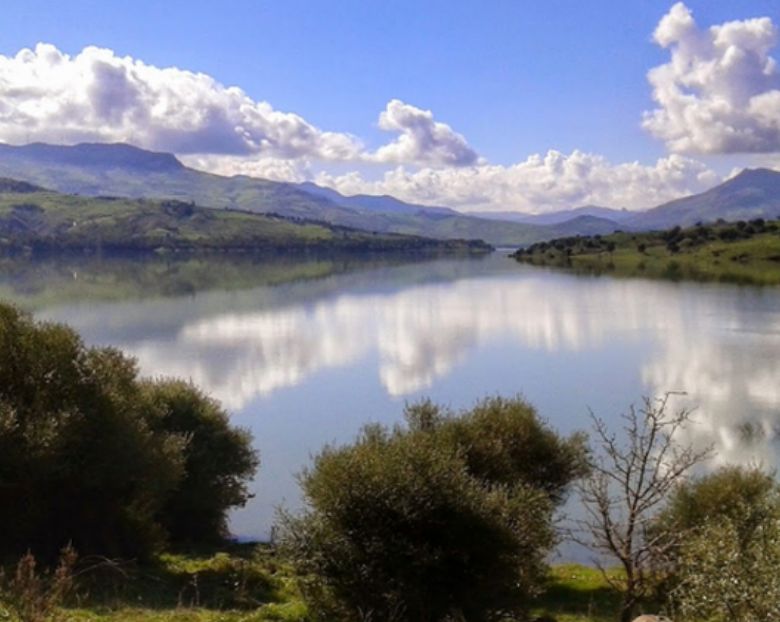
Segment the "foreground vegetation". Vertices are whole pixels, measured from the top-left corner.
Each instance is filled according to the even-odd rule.
[[[766,285],[780,284],[780,221],[755,220],[732,223],[720,222],[710,225],[700,225],[685,229],[677,227],[666,231],[645,233],[617,232],[611,235],[586,237],[569,237],[532,245],[513,254],[518,261],[535,265],[567,268],[578,272],[622,276],[639,276],[677,280],[684,279]]]
[[[112,348],[87,348],[73,331],[61,325],[36,322],[11,306],[0,305],[0,570],[0,620],[31,622],[58,620],[379,622],[526,622],[533,619],[566,622],[598,622],[664,610],[683,622],[763,622],[780,618],[780,487],[774,477],[756,468],[725,467],[694,478],[687,472],[707,455],[677,442],[676,431],[688,422],[688,411],[666,413],[667,399],[649,400],[624,415],[624,439],[594,419],[595,443],[590,446],[582,434],[560,437],[522,398],[488,398],[458,413],[425,401],[407,407],[403,426],[366,426],[352,444],[325,447],[300,476],[305,510],[280,516],[275,542],[265,545],[229,544],[226,527],[227,510],[248,500],[247,485],[259,463],[246,433],[233,427],[221,406],[184,381],[139,379],[133,361]],[[547,565],[550,552],[563,535],[553,513],[578,481],[591,546],[612,556],[602,569]]]
[[[147,565],[98,563],[80,574],[66,592],[57,595],[53,580],[37,567],[36,573],[43,578],[37,612],[28,610],[28,619],[68,621],[91,622],[311,622],[312,616],[300,593],[295,572],[267,545],[235,545],[219,551],[186,554],[166,553]],[[554,566],[547,577],[545,593],[532,604],[531,615],[535,618],[551,618],[561,622],[611,622],[620,597],[596,569],[574,564]],[[21,621],[14,604],[19,602],[6,587],[0,590],[0,620]],[[15,574],[15,568],[9,565],[6,572]]]
[[[170,379],[140,380],[135,362],[113,348],[87,348],[76,333],[63,325],[36,322],[13,307],[0,305],[0,524],[0,557],[31,552],[44,559],[53,559],[61,548],[70,544],[82,554],[144,559],[162,551],[167,544],[206,543],[220,541],[226,534],[227,510],[244,504],[249,497],[247,486],[259,463],[248,432],[232,427],[222,407],[188,383]]]
[[[53,192],[27,183],[0,178],[0,252],[28,251],[47,252],[79,251],[124,252],[283,252],[328,249],[362,251],[443,251],[488,252],[492,247],[478,240],[436,240],[417,236],[388,233],[382,234],[319,222],[244,211],[206,208],[178,200],[154,200],[101,197],[94,198]]]

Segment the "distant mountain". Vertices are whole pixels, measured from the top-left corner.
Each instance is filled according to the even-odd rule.
[[[416,215],[422,212],[433,215],[450,216],[460,216],[464,214],[447,207],[434,207],[408,203],[388,195],[367,195],[363,194],[349,196],[343,195],[333,189],[319,186],[311,182],[305,182],[298,185],[299,188],[314,195],[324,197],[344,207],[381,213],[408,214]],[[466,214],[478,217],[478,214]]]
[[[224,177],[188,168],[170,154],[150,152],[125,144],[83,144],[72,146],[32,144],[25,146],[0,145],[0,176],[22,180],[62,192],[94,196],[114,196],[138,198],[174,199],[193,202],[206,207],[238,209],[260,213],[276,213],[288,217],[320,221],[379,233],[398,233],[443,239],[481,239],[498,246],[521,246],[560,235],[554,226],[491,220],[457,212],[448,208],[428,207],[405,203],[392,197],[361,195],[346,197],[335,191],[312,184],[296,184],[276,182],[244,176]]]
[[[185,167],[173,154],[147,151],[122,143],[107,144],[101,143],[84,143],[70,146],[35,143],[22,146],[13,146],[0,143],[0,159],[5,157],[26,159],[58,166],[66,166],[87,167],[97,169],[128,168],[147,171],[179,171]]]
[[[582,235],[588,236],[600,234],[602,235],[612,233],[620,228],[620,224],[608,219],[587,215],[581,215],[565,221],[554,224],[548,225],[544,228],[550,231],[554,238]]]
[[[625,222],[626,228],[638,230],[659,230],[671,228],[675,226],[687,227],[699,222],[713,222],[719,219],[728,221],[747,220],[757,218],[777,218],[780,214],[780,172],[767,169],[745,169],[741,173],[721,184],[702,193],[675,200],[643,212],[637,213]]]
[[[595,217],[600,219],[613,221],[616,226],[632,217],[634,213],[624,209],[616,209],[590,205],[567,210],[561,210],[552,212],[536,214],[530,214],[522,212],[510,211],[467,212],[471,215],[496,220],[505,220],[515,222],[542,225],[556,225],[583,216]]]
[[[99,249],[106,253],[118,251],[232,251],[249,252],[303,250],[388,251],[449,251],[488,252],[491,248],[483,243],[440,240],[397,234],[378,234],[320,223],[292,221],[279,217],[239,211],[198,207],[191,203],[171,199],[159,200],[100,197],[96,198],[54,192],[13,180],[0,179],[0,251],[24,249],[52,251]]]

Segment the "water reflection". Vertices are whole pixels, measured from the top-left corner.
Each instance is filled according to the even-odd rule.
[[[0,294],[36,310],[39,316],[72,324],[91,343],[111,343],[136,357],[144,374],[188,377],[230,407],[238,421],[253,428],[265,457],[255,506],[235,519],[235,529],[254,534],[268,529],[274,503],[297,496],[292,475],[323,442],[349,439],[363,421],[397,419],[402,401],[426,394],[455,406],[465,406],[486,393],[523,391],[556,426],[566,431],[587,426],[587,406],[608,417],[645,395],[684,390],[683,404],[696,408],[697,424],[686,431],[687,439],[701,445],[715,444],[718,462],[762,462],[767,466],[780,466],[777,441],[780,428],[780,290],[577,276],[521,266],[498,255],[482,260],[388,261],[314,260],[268,264],[213,262],[77,265],[5,266],[0,275]]]

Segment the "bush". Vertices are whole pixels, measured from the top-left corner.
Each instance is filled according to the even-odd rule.
[[[679,585],[675,592],[677,607],[684,620],[707,622],[764,622],[780,619],[780,523],[775,519],[759,526],[754,532],[755,537],[743,546],[739,531],[732,520],[723,517],[708,523],[684,544],[678,561]]]
[[[144,383],[144,388],[151,403],[159,409],[160,414],[153,425],[157,432],[182,436],[187,440],[183,478],[168,496],[158,518],[174,543],[202,544],[219,542],[227,536],[226,513],[232,507],[243,506],[250,497],[246,485],[258,467],[258,457],[251,447],[251,437],[247,431],[230,427],[228,416],[218,403],[205,395],[191,384],[176,379]]]
[[[180,490],[203,484],[203,494],[211,494],[219,482],[193,481],[185,472],[198,463],[195,452],[204,448],[195,416],[176,425],[163,395],[165,384],[154,390],[139,381],[135,362],[112,348],[86,348],[76,333],[63,325],[38,323],[14,308],[0,305],[0,450],[0,555],[19,555],[29,549],[46,558],[54,558],[60,548],[70,542],[84,555],[146,556],[159,549],[166,542],[166,526],[159,517],[173,515]],[[192,404],[206,399],[190,388]],[[238,479],[247,477],[247,469],[234,474]],[[197,524],[201,518],[194,514],[189,520]],[[249,438],[243,437],[247,452]]]
[[[315,458],[314,466],[300,476],[308,511],[300,517],[284,516],[281,526],[284,547],[304,578],[302,591],[320,619],[432,622],[447,619],[490,620],[498,614],[519,615],[527,609],[530,598],[539,591],[545,572],[545,556],[554,542],[552,510],[568,482],[582,470],[582,439],[561,440],[540,422],[532,409],[521,401],[496,399],[483,401],[474,409],[457,417],[425,401],[407,410],[408,426],[391,431],[375,426],[365,428],[354,444],[340,448],[328,447]],[[547,465],[535,464],[546,457],[556,464],[547,472]]]
[[[0,620],[15,619],[21,622],[52,622],[60,619],[56,611],[72,593],[74,586],[74,576],[73,572],[77,559],[77,553],[69,546],[61,551],[58,564],[54,571],[40,570],[34,556],[29,552],[22,557],[16,565],[15,571],[11,577],[6,577],[0,568]],[[9,608],[4,609],[3,604]]]
[[[654,530],[671,534],[679,534],[703,529],[708,524],[725,520],[732,525],[742,545],[746,546],[754,539],[757,530],[773,520],[780,519],[780,491],[777,483],[772,476],[755,467],[747,468],[736,466],[726,466],[711,474],[683,483],[676,488],[670,499],[668,506],[655,522]]]
[[[663,560],[667,571],[666,587],[675,586],[672,592],[677,605],[688,619],[699,620],[747,621],[773,619],[780,611],[774,608],[780,600],[780,587],[775,579],[780,573],[780,489],[773,477],[757,468],[729,466],[703,477],[681,484],[674,492],[667,507],[654,522],[651,531],[661,541],[674,543]]]

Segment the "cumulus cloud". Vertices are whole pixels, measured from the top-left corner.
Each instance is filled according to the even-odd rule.
[[[86,141],[128,142],[147,148],[183,154],[226,154],[234,156],[257,156],[284,159],[311,157],[323,160],[351,160],[361,153],[361,143],[348,134],[322,131],[298,115],[276,110],[267,102],[254,100],[239,88],[224,86],[208,75],[172,68],[159,68],[129,57],[119,57],[108,49],[88,47],[73,57],[48,44],[38,44],[34,50],[26,49],[11,57],[0,55],[0,140],[12,143],[23,143],[35,140],[62,143]]]
[[[187,165],[225,175],[242,174],[275,180],[299,182],[311,179],[345,193],[391,194],[415,203],[446,205],[473,210],[518,210],[538,212],[589,204],[639,209],[707,188],[720,181],[705,165],[677,154],[648,165],[635,162],[612,164],[599,155],[577,151],[567,154],[554,151],[533,155],[513,165],[491,165],[481,158],[462,135],[434,117],[433,113],[397,99],[391,100],[378,118],[379,127],[398,136],[376,150],[369,150],[351,134],[321,130],[297,114],[275,110],[269,102],[254,100],[240,88],[223,86],[211,76],[171,67],[162,69],[103,48],[89,47],[71,56],[46,43],[10,56],[0,56],[0,140],[16,144],[37,141],[69,144],[83,141],[126,142],[151,149],[177,153]],[[681,3],[658,26],[657,41],[672,48],[673,62],[654,70],[659,85],[672,84],[672,91],[707,105],[725,93],[735,102],[749,94],[752,122],[777,129],[776,92],[769,88],[777,73],[768,55],[775,31],[769,19],[734,22],[701,33]],[[676,145],[719,133],[719,126],[690,123],[687,111],[670,105],[647,116],[645,123],[656,134],[679,123],[670,111],[685,117],[680,126],[688,133],[669,140]],[[696,85],[719,85],[712,97],[689,94],[695,86],[676,85],[689,73],[703,76]],[[720,40],[732,42],[733,52],[713,56]],[[360,171],[336,175],[333,166],[343,172],[345,163],[360,166]],[[739,69],[716,71],[728,56]],[[714,59],[713,67],[704,72],[704,59]],[[745,132],[768,140],[769,133]]]
[[[296,178],[299,169],[274,164],[270,159],[291,161],[303,159],[454,166],[473,164],[478,156],[461,135],[433,118],[433,113],[393,99],[379,117],[379,127],[400,136],[373,152],[367,151],[358,139],[348,134],[321,130],[294,113],[278,111],[268,102],[254,100],[238,87],[226,87],[208,75],[171,67],[159,68],[127,56],[121,57],[106,48],[88,47],[72,57],[52,45],[41,43],[33,49],[23,49],[14,56],[0,56],[0,140],[12,143],[36,141],[71,143],[84,141],[127,142],[150,149],[212,157],[195,160],[196,165],[213,165],[218,171],[249,172]]]
[[[479,156],[468,144],[465,138],[453,130],[449,125],[434,120],[433,113],[429,110],[424,110],[393,98],[379,117],[379,128],[388,131],[401,133],[397,139],[377,150],[371,158],[378,162],[403,163],[412,163],[436,166],[461,166],[475,164]]]
[[[780,71],[770,53],[778,42],[778,29],[768,17],[728,22],[705,30],[698,27],[690,10],[681,2],[676,4],[660,22],[654,34],[654,40],[661,46],[670,50],[670,61],[651,70],[648,76],[658,108],[644,114],[643,125],[645,129],[665,141],[669,149],[675,152],[720,153],[751,153],[780,151]]]
[[[241,156],[192,154],[179,157],[186,166],[211,173],[226,176],[241,175],[275,181],[300,183],[312,178],[311,163],[308,159],[286,159],[271,157],[245,157]]]
[[[515,210],[535,212],[551,211],[589,204],[636,209],[646,208],[683,195],[702,191],[717,183],[720,177],[700,162],[675,154],[659,159],[654,165],[643,165],[637,162],[613,164],[601,156],[577,151],[567,154],[549,150],[546,154],[537,154],[511,166],[490,165],[484,164],[470,167],[437,169],[429,167],[414,171],[402,166],[387,172],[378,180],[368,180],[358,173],[335,176],[322,173],[315,178],[316,183],[329,186],[345,194],[391,194],[407,201],[435,205],[448,205],[478,210]]]

